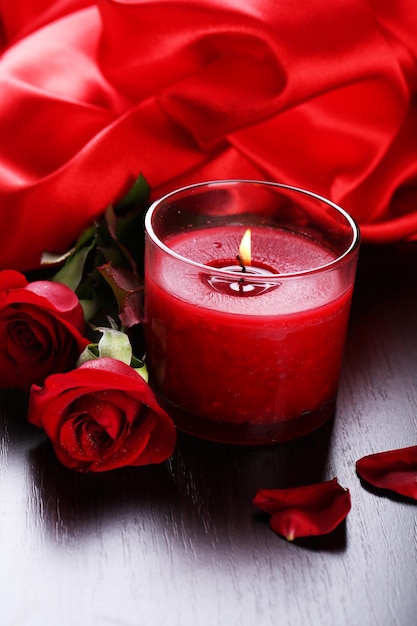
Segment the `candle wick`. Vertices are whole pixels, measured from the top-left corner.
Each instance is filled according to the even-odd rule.
[[[238,254],[236,258],[241,268],[242,272],[246,272],[246,266],[245,266],[243,261],[240,255]]]

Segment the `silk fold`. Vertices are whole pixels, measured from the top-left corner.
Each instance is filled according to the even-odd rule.
[[[148,180],[154,198],[188,183],[227,178],[267,179],[306,188],[339,203],[357,219],[365,242],[380,244],[415,238],[417,231],[417,5],[411,0],[353,0],[295,3],[291,0],[202,0],[198,3],[176,0],[157,1],[73,0],[0,0],[0,267],[23,271],[38,268],[43,252],[61,253],[70,247],[82,229],[105,210],[108,204],[120,198],[140,173]]]

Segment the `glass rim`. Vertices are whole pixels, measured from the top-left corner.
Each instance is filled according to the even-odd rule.
[[[352,239],[350,244],[345,251],[330,262],[308,269],[295,272],[270,274],[267,278],[268,282],[278,282],[288,278],[304,277],[328,271],[340,266],[350,257],[359,246],[360,238],[360,232],[359,227],[355,220],[347,211],[331,200],[314,192],[299,187],[266,180],[248,179],[218,179],[191,184],[176,189],[153,201],[145,214],[145,232],[158,247],[176,260],[192,266],[205,273],[232,280],[236,278],[236,272],[215,267],[194,261],[177,253],[164,243],[156,234],[152,224],[152,219],[157,209],[171,198],[178,196],[182,193],[208,187],[218,187],[228,185],[257,185],[296,192],[324,203],[334,209],[344,218],[351,229]],[[245,281],[250,281],[252,275],[242,273],[239,277]]]

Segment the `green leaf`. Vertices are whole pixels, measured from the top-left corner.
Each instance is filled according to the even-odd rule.
[[[87,259],[95,244],[91,244],[90,246],[82,248],[69,257],[64,265],[55,275],[52,280],[55,282],[59,282],[66,285],[74,291],[76,290],[82,281],[86,262]]]
[[[87,322],[93,319],[97,312],[99,308],[99,304],[97,300],[93,299],[79,299],[80,304],[83,310],[84,320]]]
[[[116,213],[121,214],[125,213],[133,208],[137,208],[137,204],[141,204],[148,202],[150,191],[149,186],[144,176],[141,173],[136,179],[128,192],[115,206]]]
[[[82,232],[75,246],[64,255],[57,256],[45,253],[43,257],[44,264],[56,272],[52,280],[65,284],[77,294],[83,308],[85,319],[97,323],[109,315],[113,317],[118,316],[120,324],[128,328],[142,321],[143,293],[144,226],[143,219],[149,204],[150,188],[141,173],[136,179],[128,192],[119,202],[109,205],[100,217],[89,227]]]
[[[142,305],[143,287],[137,276],[132,272],[115,268],[109,263],[97,268],[101,275],[107,282],[113,293],[118,306],[118,312],[121,323],[128,328],[142,321],[143,317],[142,312]]]

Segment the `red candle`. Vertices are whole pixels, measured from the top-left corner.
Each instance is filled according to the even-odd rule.
[[[339,254],[326,244],[305,234],[267,224],[251,224],[251,256],[245,258],[239,246],[248,225],[228,221],[222,225],[212,224],[210,219],[208,224],[168,235],[163,241],[167,249],[147,245],[145,285],[145,303],[148,370],[157,394],[180,428],[209,439],[242,443],[262,443],[290,439],[315,429],[333,413],[334,409],[353,284],[352,271],[347,281],[345,273],[332,268]],[[311,271],[328,265],[329,270]]]

